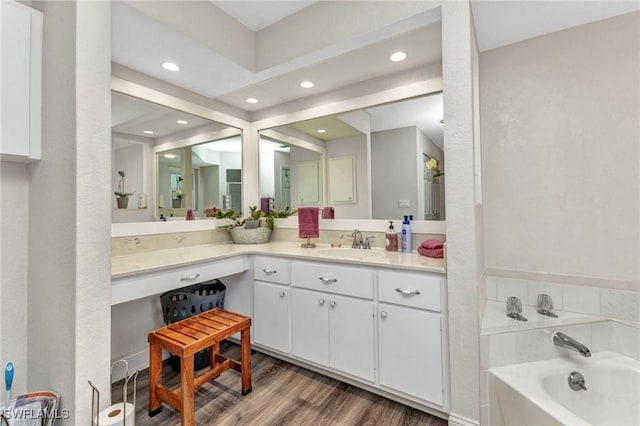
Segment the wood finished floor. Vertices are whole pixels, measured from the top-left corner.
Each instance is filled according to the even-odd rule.
[[[240,374],[233,371],[226,372],[216,379],[205,384],[196,390],[195,409],[195,421],[198,426],[215,425],[408,425],[445,426],[447,421],[305,369],[257,352],[252,352],[252,378],[253,392],[243,397],[240,392]],[[140,372],[137,383],[136,426],[164,425],[171,426],[180,424],[180,414],[165,403],[161,413],[153,417],[148,417],[148,369]],[[165,364],[163,374],[164,384],[173,385],[178,383],[178,374]],[[239,346],[224,342],[221,353],[239,359]],[[114,384],[113,402],[121,401],[121,383]]]

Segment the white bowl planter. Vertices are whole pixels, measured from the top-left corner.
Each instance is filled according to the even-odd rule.
[[[229,229],[230,234],[233,242],[240,244],[249,244],[266,243],[269,241],[272,230],[267,227],[259,227],[254,229],[239,228]]]

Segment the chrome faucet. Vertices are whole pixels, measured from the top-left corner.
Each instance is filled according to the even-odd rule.
[[[553,333],[552,338],[554,344],[561,347],[578,352],[581,356],[586,357],[591,357],[591,353],[588,347],[579,342],[565,334],[561,332],[557,331]]]
[[[362,234],[360,230],[356,229],[355,229],[351,236],[353,237],[352,248],[356,249],[360,249],[364,247],[364,244]]]

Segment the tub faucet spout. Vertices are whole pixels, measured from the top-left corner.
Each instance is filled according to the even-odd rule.
[[[556,331],[552,336],[553,343],[558,346],[571,350],[578,352],[581,356],[586,357],[591,357],[591,353],[588,347],[579,342],[565,334],[561,332]]]

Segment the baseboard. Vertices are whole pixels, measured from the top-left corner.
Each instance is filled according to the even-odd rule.
[[[112,365],[115,361],[124,360],[128,362],[128,367],[130,372],[133,372],[137,370],[143,370],[149,367],[149,349],[146,348],[139,351],[130,353],[111,361]],[[112,382],[116,382],[123,379],[125,375],[124,367],[118,366],[113,370]],[[169,358],[169,354],[163,350],[163,360]]]
[[[449,414],[448,422],[449,426],[480,426],[479,420],[473,420],[459,415],[453,412]]]

